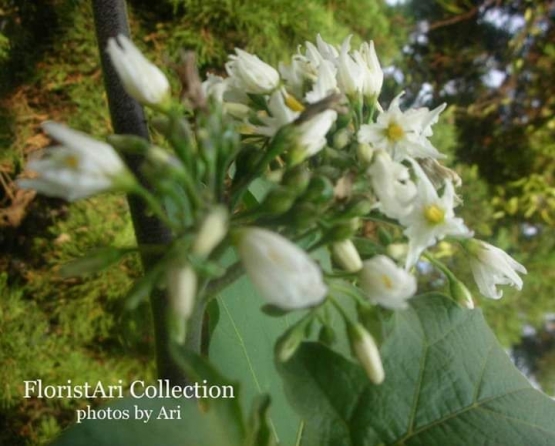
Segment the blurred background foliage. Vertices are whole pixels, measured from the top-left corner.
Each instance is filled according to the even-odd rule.
[[[235,46],[254,52],[271,64],[288,58],[298,45],[320,33],[325,39],[338,44],[346,34],[355,33],[355,43],[373,38],[387,77],[382,100],[383,105],[404,88],[406,105],[435,106],[444,101],[450,105],[435,129],[435,142],[462,177],[464,206],[459,211],[478,236],[503,248],[529,268],[523,292],[507,290],[502,301],[486,301],[470,288],[501,341],[512,350],[516,361],[551,394],[555,393],[554,305],[552,293],[555,276],[555,133],[553,68],[555,63],[555,0],[421,0],[389,2],[372,0],[308,0],[304,2],[289,0],[129,0],[129,13],[134,40],[157,64],[166,65],[182,47],[196,50],[202,70],[221,72],[227,55]],[[89,1],[77,0],[0,0],[0,285],[0,445],[44,444],[72,420],[74,409],[84,401],[22,400],[23,379],[43,379],[48,382],[87,381],[153,377],[148,306],[131,313],[121,312],[121,299],[141,269],[135,257],[105,272],[80,279],[61,279],[57,273],[60,264],[103,244],[132,244],[133,236],[124,196],[109,196],[71,205],[15,189],[14,182],[26,158],[50,143],[38,126],[46,119],[58,120],[102,138],[111,132]],[[421,289],[440,289],[447,284],[439,272],[423,262]],[[462,252],[450,262],[467,284],[473,282]],[[435,254],[444,259],[458,248],[442,242]]]

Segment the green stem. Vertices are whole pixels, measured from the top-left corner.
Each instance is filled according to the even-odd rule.
[[[149,191],[141,185],[137,184],[133,190],[133,192],[140,196],[147,204],[150,209],[156,217],[160,220],[169,228],[175,231],[179,231],[180,228],[175,225],[168,217],[165,210],[156,197]]]
[[[232,284],[241,277],[244,273],[243,267],[241,262],[237,261],[228,268],[225,275],[218,279],[213,281],[207,286],[205,298],[204,299],[207,303],[217,296],[222,290],[226,288]]]

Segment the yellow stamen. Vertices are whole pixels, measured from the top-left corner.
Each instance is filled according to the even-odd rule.
[[[437,205],[433,204],[425,207],[424,210],[424,216],[430,224],[439,224],[444,222],[445,218],[445,211]]]
[[[78,168],[79,164],[79,160],[76,156],[72,155],[67,155],[63,160],[65,166],[69,168],[74,170]]]
[[[293,96],[292,95],[286,94],[285,99],[285,104],[293,111],[300,112],[304,111],[305,107]]]
[[[392,289],[393,287],[393,283],[389,276],[385,275],[380,276],[383,283],[387,289]]]
[[[400,140],[404,137],[405,133],[402,127],[396,123],[395,122],[391,122],[388,126],[385,132],[388,139],[393,142],[396,142]]]

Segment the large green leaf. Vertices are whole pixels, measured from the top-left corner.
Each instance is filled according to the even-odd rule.
[[[246,278],[242,278],[218,297],[219,313],[219,321],[212,335],[210,346],[210,357],[214,364],[228,376],[242,383],[243,399],[249,401],[261,393],[268,393],[271,397],[271,404],[269,412],[270,422],[275,435],[286,445],[293,444],[301,420],[292,409],[285,398],[282,382],[274,366],[274,345],[277,339],[298,316],[289,315],[278,318],[268,316],[259,309],[265,304]]]
[[[306,343],[290,361],[280,367],[289,399],[306,422],[302,446],[371,446],[375,445],[418,446],[506,446],[541,445],[550,446],[555,444],[555,403],[533,387],[514,366],[486,324],[480,311],[461,309],[444,296],[426,295],[415,299],[410,310],[395,313],[382,352],[386,374],[385,382],[379,386],[371,385],[360,367],[320,344]]]
[[[293,445],[301,425],[300,418],[291,407],[285,396],[282,381],[274,365],[274,348],[277,340],[289,326],[303,316],[304,312],[295,312],[279,318],[269,316],[260,310],[265,303],[256,292],[247,278],[243,278],[227,289],[218,297],[219,313],[219,320],[212,334],[209,353],[211,361],[228,377],[242,383],[244,401],[252,401],[258,394],[267,393],[271,398],[271,405],[269,409],[270,424],[276,438],[284,445]],[[313,255],[325,266],[329,265],[329,256],[326,250],[319,250]],[[230,263],[235,260],[229,255],[225,260]]]

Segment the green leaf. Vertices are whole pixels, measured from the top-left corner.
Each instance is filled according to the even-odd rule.
[[[88,419],[68,429],[52,446],[151,446],[155,445],[172,446],[243,446],[245,441],[245,429],[242,412],[239,404],[237,383],[226,380],[198,355],[176,348],[174,354],[180,363],[200,386],[206,380],[208,385],[233,386],[235,398],[213,398],[196,400],[183,398],[173,399],[126,398],[110,405],[90,410],[99,414],[110,409],[111,413],[129,413],[129,419],[112,420],[108,419]],[[137,407],[142,410],[152,410],[152,416],[147,423],[135,416]],[[171,414],[173,418],[166,418]]]
[[[99,272],[118,262],[126,255],[137,250],[134,248],[118,248],[110,247],[93,251],[82,257],[65,264],[61,268],[60,273],[63,278],[72,277],[87,274],[91,274]]]
[[[274,349],[277,339],[306,313],[300,311],[292,312],[280,318],[268,316],[261,311],[265,303],[258,295],[248,280],[244,277],[220,294],[217,300],[219,308],[219,320],[212,335],[209,354],[212,362],[229,377],[242,383],[244,400],[250,401],[261,394],[269,394],[272,402],[269,412],[269,424],[278,440],[285,445],[294,445],[297,433],[301,425],[300,419],[291,407],[285,396],[281,379],[274,365]],[[329,256],[325,248],[312,254],[323,266],[329,266]],[[227,263],[233,263],[234,258],[226,258]]]
[[[286,400],[280,378],[274,366],[274,345],[279,336],[293,323],[299,318],[296,314],[290,314],[280,318],[271,317],[260,311],[265,302],[258,296],[247,278],[243,278],[224,291],[218,299],[219,313],[219,320],[210,342],[210,360],[231,378],[242,383],[243,399],[249,401],[261,394],[266,393],[271,395],[272,404],[269,410],[269,423],[274,433],[284,445],[293,444],[300,420]]]
[[[302,446],[372,446],[376,445],[407,446],[490,446],[555,445],[555,403],[530,385],[526,378],[515,368],[487,325],[480,311],[462,309],[442,295],[427,295],[413,299],[411,309],[395,313],[389,326],[389,331],[382,349],[386,378],[381,386],[370,384],[361,367],[321,345],[312,343],[304,344],[290,362],[279,366],[289,399],[306,422]]]

